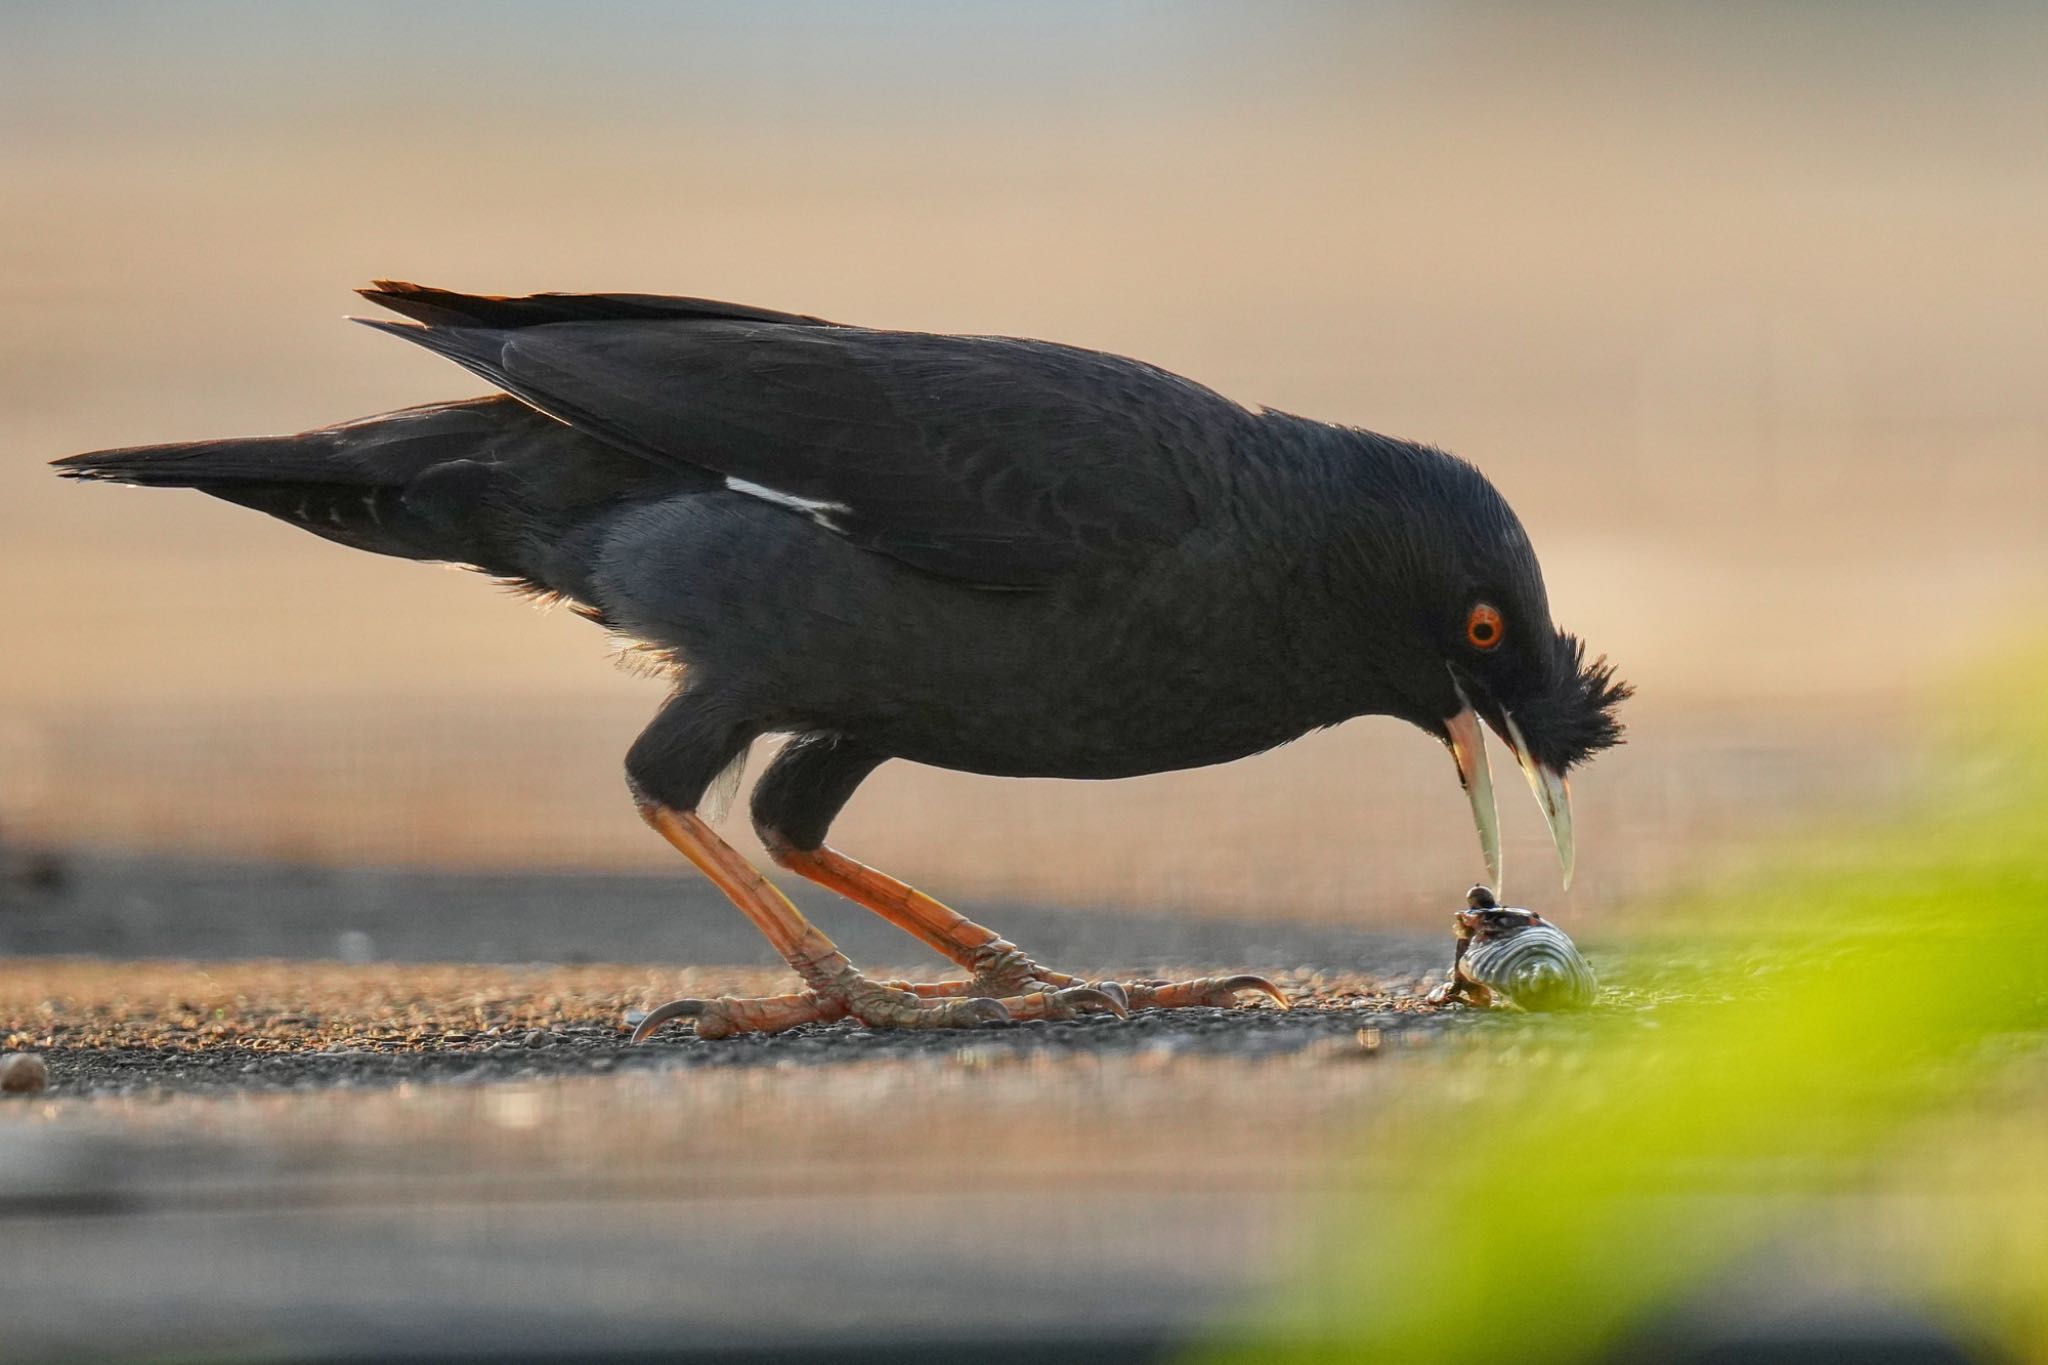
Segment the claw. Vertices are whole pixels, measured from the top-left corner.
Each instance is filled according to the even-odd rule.
[[[1128,1017],[1128,1009],[1120,999],[1103,990],[1090,986],[1077,986],[1053,990],[1040,990],[1008,999],[1004,1002],[1014,1017],[1035,1020],[1068,1020],[1090,1014],[1108,1013],[1120,1018]]]
[[[1221,984],[1221,990],[1232,996],[1241,991],[1250,990],[1259,991],[1274,1000],[1282,1010],[1286,1010],[1292,1007],[1291,999],[1281,988],[1262,976],[1254,974],[1241,974],[1225,979]]]
[[[1114,1012],[1120,1017],[1127,1017],[1129,1010],[1129,998],[1123,984],[1112,981],[1090,983],[1097,992],[1110,998],[1115,1006]]]
[[[682,1017],[699,1017],[713,1007],[714,1002],[698,999],[678,999],[662,1005],[651,1011],[640,1013],[637,1021],[631,1013],[626,1019],[635,1025],[629,1041],[634,1044],[639,1044],[670,1020]]]
[[[1075,1014],[1086,1013],[1110,1013],[1119,1018],[1127,1018],[1129,1011],[1127,999],[1120,987],[1113,992],[1097,986],[1079,986],[1059,990],[1052,998],[1061,1007]]]
[[[683,1016],[696,1019],[696,1037],[706,1040],[725,1038],[741,1032],[778,1033],[807,1023],[825,1022],[844,1017],[848,1010],[843,999],[807,991],[787,995],[748,999],[721,997],[714,999],[680,999],[663,1005],[641,1017],[631,1036],[631,1043],[642,1042],[666,1022]]]

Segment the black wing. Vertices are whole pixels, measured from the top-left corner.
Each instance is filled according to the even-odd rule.
[[[1033,589],[1091,563],[1148,553],[1183,537],[1197,522],[1199,489],[1226,478],[1231,440],[1251,413],[1204,387],[1132,360],[1043,342],[872,330],[703,300],[611,295],[544,295],[523,299],[482,299],[407,286],[382,286],[365,294],[427,325],[377,324],[454,359],[554,418],[650,461],[714,471],[867,547],[929,572],[987,586]]]

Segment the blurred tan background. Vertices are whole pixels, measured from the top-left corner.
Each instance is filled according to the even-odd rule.
[[[483,291],[618,289],[725,297],[881,326],[1036,335],[1146,357],[1247,400],[1441,443],[1486,467],[1532,529],[1558,615],[1639,684],[1630,745],[1580,776],[1580,883],[1562,898],[1534,805],[1503,783],[1511,894],[1599,925],[1654,907],[1658,887],[1808,813],[1866,811],[1911,779],[1912,719],[1949,670],[2033,629],[2048,607],[2048,13],[2029,6],[948,5],[78,4],[0,8],[0,702],[0,831],[66,842],[337,862],[667,867],[672,861],[631,815],[617,766],[661,686],[609,666],[605,638],[562,612],[544,617],[471,576],[357,554],[205,497],[61,485],[42,462],[87,448],[287,429],[478,390],[452,366],[341,322],[353,285],[384,275]],[[1405,726],[1368,719],[1226,768],[1107,785],[1000,781],[891,765],[854,802],[835,842],[936,892],[1431,925],[1480,868],[1448,758]]]

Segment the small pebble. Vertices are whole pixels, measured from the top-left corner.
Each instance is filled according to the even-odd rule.
[[[536,1048],[545,1046],[556,1040],[547,1030],[536,1029],[527,1033],[522,1040],[523,1047]]]
[[[47,1065],[41,1055],[33,1053],[16,1053],[0,1058],[0,1093],[15,1094],[32,1094],[42,1092],[48,1085]]]

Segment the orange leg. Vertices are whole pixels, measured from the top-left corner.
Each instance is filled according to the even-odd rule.
[[[769,852],[781,865],[864,906],[913,935],[973,974],[970,981],[906,987],[923,997],[976,993],[1004,997],[1045,995],[1057,1011],[1066,1003],[1082,1009],[1093,1005],[1092,996],[1105,995],[1118,1002],[1117,1014],[1129,1008],[1235,1005],[1238,991],[1263,991],[1285,1008],[1289,1003],[1283,992],[1264,978],[1247,974],[1179,982],[1091,983],[1040,966],[1007,940],[912,887],[827,847],[801,851],[771,841]]]
[[[718,1038],[741,1032],[783,1030],[808,1022],[853,1016],[874,1027],[960,1027],[1008,1018],[1011,1011],[996,999],[960,996],[936,1001],[864,977],[822,932],[696,814],[649,803],[642,810],[648,823],[711,879],[756,926],[805,982],[808,989],[791,995],[754,1000],[732,999],[674,1001],[651,1012],[636,1027],[633,1038],[638,1043],[672,1017],[694,1017],[699,1037]]]
[[[1003,977],[1014,986],[1032,981],[1066,987],[1083,985],[1079,980],[1038,968],[1011,943],[920,891],[825,846],[811,851],[771,845],[769,852],[779,864],[869,909],[913,935],[976,976]]]

